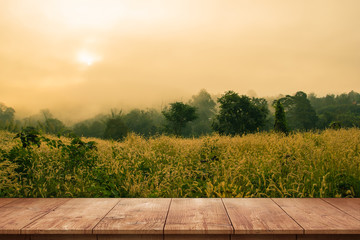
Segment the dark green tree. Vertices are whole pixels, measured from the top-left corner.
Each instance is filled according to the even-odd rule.
[[[0,129],[9,129],[10,126],[14,124],[14,119],[15,111],[13,108],[5,106],[4,104],[0,103]]]
[[[316,113],[309,100],[306,93],[299,91],[293,96],[287,95],[286,97],[279,99],[285,109],[288,126],[290,130],[309,130],[315,128],[317,125],[318,118]]]
[[[100,138],[104,137],[104,134],[106,126],[106,124],[105,126],[106,120],[102,121],[100,120],[90,119],[92,120],[88,120],[75,124],[73,127],[73,131],[77,136],[90,137]]]
[[[59,119],[53,118],[46,118],[44,124],[42,124],[42,128],[46,133],[53,134],[60,134],[66,131],[66,127],[63,122],[62,123]]]
[[[72,128],[74,133],[78,136],[90,137],[103,138],[106,126],[106,120],[110,117],[102,114],[99,114],[92,118],[76,123]]]
[[[129,130],[130,131],[143,136],[146,137],[150,137],[148,136],[155,135],[158,131],[158,126],[156,126],[153,117],[152,119],[153,113],[152,112],[143,110],[135,109],[134,109],[124,116],[124,120]]]
[[[324,97],[316,97],[315,94],[310,94],[309,99],[317,114],[319,118],[317,126],[318,128],[323,129],[328,128],[333,122],[338,123],[343,127],[347,128],[350,127],[360,127],[360,94],[356,92],[352,91],[351,92],[338,95],[327,95]]]
[[[275,109],[275,116],[274,131],[279,132],[281,132],[287,134],[288,132],[286,120],[284,108],[282,105],[280,101],[275,101],[274,107]]]
[[[169,131],[173,133],[177,136],[180,136],[184,127],[185,127],[187,123],[196,119],[197,118],[196,109],[196,108],[184,103],[180,102],[175,102],[170,104],[170,107],[163,110],[162,113],[167,121],[167,126],[166,126]]]
[[[89,137],[94,137],[99,138],[103,137],[105,130],[106,126],[104,121],[95,120],[89,125],[88,129],[88,133]]]
[[[211,124],[216,113],[216,108],[215,110],[216,103],[212,98],[210,94],[204,89],[203,89],[196,95],[192,96],[192,98],[189,102],[189,105],[196,107],[198,118],[188,124],[188,127],[185,129],[189,131],[187,135],[195,136],[199,136],[209,134],[213,131],[212,130]]]
[[[78,122],[80,123],[77,123],[72,127],[73,131],[77,136],[82,137],[89,137],[87,133],[89,132],[89,128],[88,124],[87,124],[83,122]]]
[[[116,113],[113,111],[112,110],[111,116],[107,119],[105,124],[106,126],[104,133],[104,138],[109,139],[119,140],[123,140],[127,135],[128,131],[128,129],[123,119],[121,112],[117,113]]]
[[[258,130],[265,125],[266,117],[269,112],[267,105],[267,100],[260,98],[250,98],[244,95],[240,96],[236,93],[232,91],[228,91],[221,97],[217,100],[220,104],[220,110],[213,123],[213,129],[220,134],[231,135],[242,134],[254,132]]]
[[[43,132],[51,134],[61,134],[67,131],[67,128],[63,122],[58,119],[54,117],[48,109],[44,109],[46,110],[41,110],[41,114],[43,115],[43,120],[38,120],[37,127],[38,128],[42,130]]]

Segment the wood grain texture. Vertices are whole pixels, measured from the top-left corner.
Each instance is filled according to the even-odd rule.
[[[93,230],[93,234],[162,234],[164,228],[166,217],[168,212],[171,199],[162,199],[142,198],[137,199],[121,199],[119,202]]]
[[[20,235],[11,235],[5,234],[7,235],[0,235],[0,240],[30,240],[30,236]]]
[[[11,202],[15,201],[16,200],[18,199],[16,198],[0,198],[0,207],[4,206],[10,203]]]
[[[300,198],[302,199],[286,199],[278,198],[273,200],[293,218],[305,230],[305,234],[360,234],[360,221],[352,217],[322,200],[320,199]]]
[[[199,198],[185,199],[176,198],[172,200],[169,211],[164,232],[166,234],[231,234],[234,232],[221,199],[203,199]]]
[[[257,235],[251,234],[253,235],[233,235],[231,236],[231,240],[296,240],[297,235],[261,235],[255,234]]]
[[[31,235],[30,234],[31,238],[30,240],[97,240],[97,236],[95,235],[78,235],[66,234],[63,234],[59,235]]]
[[[67,202],[48,214],[29,225],[21,230],[21,233],[26,234],[92,234],[92,230],[96,225],[119,201],[119,199],[103,198],[94,199],[94,198],[81,199],[72,199]]]
[[[98,240],[163,240],[163,235],[151,234],[145,235],[141,235],[133,234],[129,235],[125,234],[126,235],[98,235]]]
[[[297,236],[297,240],[358,240],[360,239],[360,235],[343,234],[341,235],[299,235]]]
[[[230,235],[208,235],[210,234],[202,235],[198,235],[200,234],[194,235],[189,234],[183,235],[176,235],[170,234],[172,235],[166,235],[164,236],[164,240],[230,240]]]
[[[360,220],[360,198],[323,198],[323,200],[329,203],[357,219]]]
[[[1,208],[0,215],[0,234],[20,234],[20,229],[21,229],[39,218],[45,215],[55,208],[69,200],[67,199],[34,199],[18,199],[9,203]]]
[[[261,198],[225,198],[223,201],[226,209],[230,218],[236,234],[303,234],[303,229],[292,219],[276,204],[271,199]]]

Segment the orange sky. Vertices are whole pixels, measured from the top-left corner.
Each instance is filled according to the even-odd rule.
[[[320,95],[353,91],[360,91],[360,1],[354,0],[164,0],[0,0],[0,101],[25,114],[47,108],[66,118],[71,116],[78,119],[113,108],[146,107],[156,107],[174,100],[185,100],[203,88],[214,94],[222,93],[228,89],[244,94],[253,89],[259,96],[272,96],[280,94],[292,94],[299,90]]]

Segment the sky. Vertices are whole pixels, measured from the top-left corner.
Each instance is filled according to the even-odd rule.
[[[42,109],[49,109],[61,118],[83,119],[112,108],[125,109],[136,107],[147,108],[163,106],[172,101],[185,101],[202,89],[214,94],[221,94],[230,89],[241,94],[251,93],[261,97],[295,93],[299,90],[321,96],[331,93],[337,94],[353,90],[360,92],[360,0],[170,0],[0,0],[0,102],[12,107],[21,115],[32,114]]]

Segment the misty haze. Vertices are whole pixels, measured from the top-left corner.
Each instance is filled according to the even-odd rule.
[[[13,1],[1,1],[0,16],[0,102],[15,109],[20,118],[38,113],[41,109],[49,109],[62,120],[83,120],[99,113],[109,112],[113,108],[129,109],[134,108],[158,108],[174,101],[188,100],[201,89],[205,88],[209,93],[218,95],[230,90],[243,94],[253,91],[260,97],[294,94],[299,90],[320,96],[360,91],[359,78],[360,44],[359,17],[360,1],[348,0],[344,2],[326,0],[291,2],[283,0],[229,1],[206,0],[189,1],[149,1],[81,0],[77,1],[37,0],[33,1],[19,0]]]
[[[155,0],[0,0],[0,197],[29,198],[37,197],[172,198],[265,198],[313,198],[360,198],[360,0],[354,0]]]

